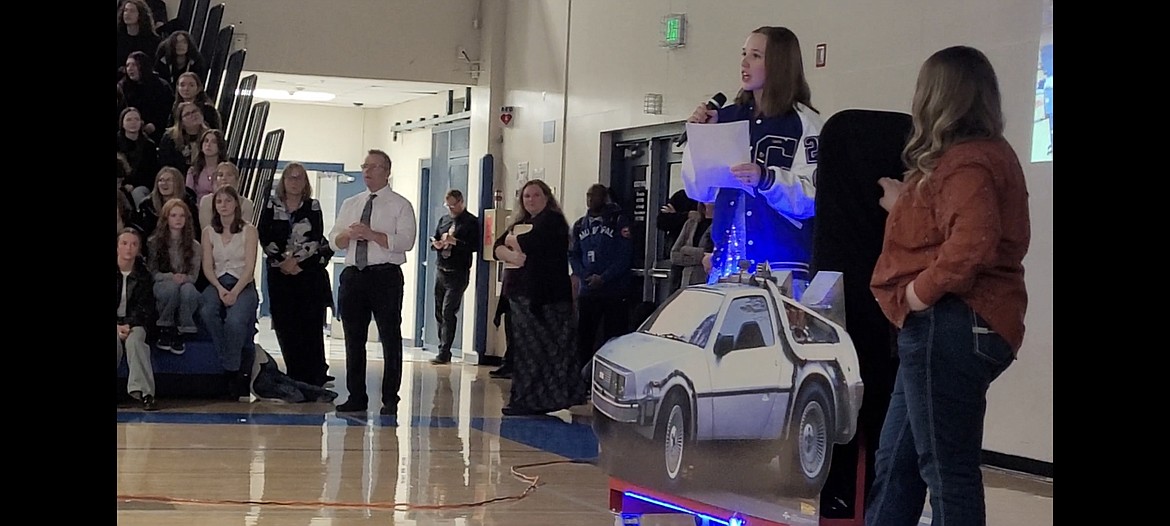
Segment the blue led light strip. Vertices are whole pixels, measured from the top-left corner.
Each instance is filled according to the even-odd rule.
[[[624,495],[653,504],[677,511],[704,518],[714,523],[726,526],[732,526],[728,521],[704,514],[667,502],[654,499],[650,497],[627,491]]]

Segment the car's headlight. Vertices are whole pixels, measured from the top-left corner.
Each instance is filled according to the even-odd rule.
[[[626,377],[623,375],[615,373],[614,386],[614,391],[616,396],[620,397],[624,394],[624,390],[626,381]]]

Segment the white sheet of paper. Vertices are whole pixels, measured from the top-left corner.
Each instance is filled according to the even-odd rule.
[[[685,188],[689,196],[702,202],[712,202],[717,188],[733,188],[742,189],[754,195],[754,190],[747,187],[732,175],[730,167],[737,164],[751,162],[749,122],[745,120],[726,123],[704,124],[686,123],[687,143],[684,157],[682,174]]]
[[[533,228],[531,224],[516,224],[512,229],[512,234],[519,236],[525,234],[529,233]],[[505,269],[514,269],[519,267],[505,262]]]

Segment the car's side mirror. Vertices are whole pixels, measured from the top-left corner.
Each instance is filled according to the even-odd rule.
[[[722,357],[731,352],[734,348],[734,336],[730,335],[723,335],[721,334],[717,336],[714,348],[714,353],[716,357]]]

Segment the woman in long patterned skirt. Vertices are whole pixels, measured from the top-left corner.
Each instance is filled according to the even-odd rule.
[[[504,415],[528,415],[548,413],[584,403],[587,388],[577,366],[576,343],[576,324],[573,314],[571,284],[568,269],[569,226],[549,187],[541,180],[531,180],[523,188],[518,213],[513,223],[496,242],[494,248],[496,257],[506,263],[507,295],[514,334],[507,340],[516,347],[508,350],[514,357],[510,402],[502,409]]]

